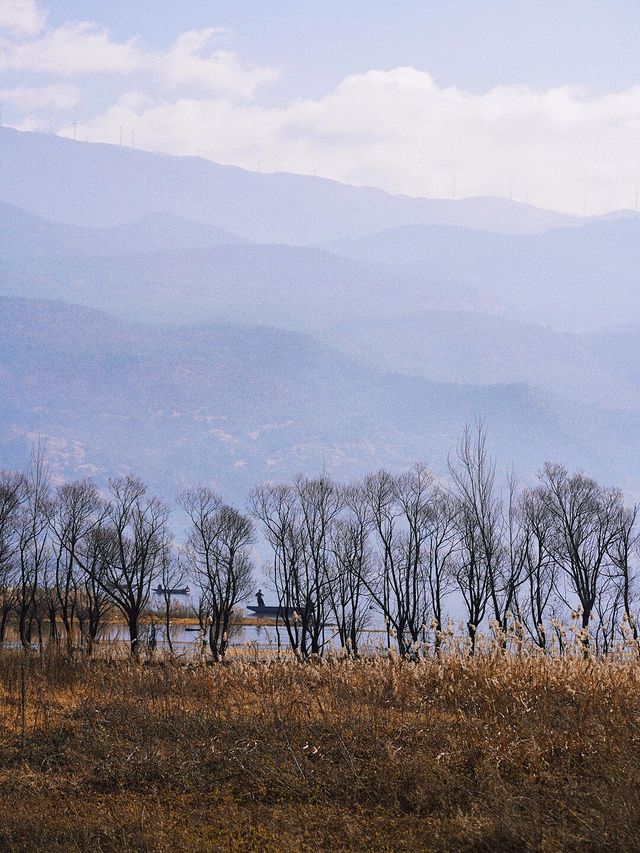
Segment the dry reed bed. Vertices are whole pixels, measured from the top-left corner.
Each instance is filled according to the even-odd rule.
[[[640,819],[640,670],[635,663],[574,658],[549,659],[493,654],[470,659],[459,655],[413,663],[401,660],[333,661],[303,665],[292,660],[218,665],[71,659],[54,654],[32,655],[4,652],[0,653],[0,848],[32,850],[314,850],[566,850],[636,849]]]

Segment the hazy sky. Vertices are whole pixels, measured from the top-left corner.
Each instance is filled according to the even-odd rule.
[[[202,156],[255,169],[313,173],[414,195],[451,196],[455,180],[456,195],[505,194],[540,205],[589,213],[634,205],[640,173],[640,2],[636,0],[388,0],[252,0],[183,0],[144,2],[117,0],[0,0],[0,92],[4,123],[24,129],[48,130],[93,141],[121,141],[144,148]]]

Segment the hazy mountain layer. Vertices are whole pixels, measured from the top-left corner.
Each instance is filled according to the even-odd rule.
[[[231,243],[243,243],[242,239],[215,227],[193,222],[170,214],[151,214],[137,221],[106,228],[99,228],[55,223],[0,201],[0,257],[25,259],[33,255],[54,257],[74,255],[105,256],[163,251],[205,248]]]
[[[241,500],[255,480],[288,477],[298,470],[326,471],[348,479],[383,465],[402,468],[420,457],[441,470],[463,427],[477,416],[487,416],[492,445],[505,466],[513,464],[529,475],[547,458],[562,459],[572,465],[585,465],[596,474],[633,486],[625,464],[638,451],[640,418],[629,415],[622,419],[581,407],[567,407],[521,386],[493,386],[485,389],[442,384],[378,371],[300,335],[271,329],[224,326],[155,329],[124,324],[98,312],[57,303],[0,299],[0,448],[3,466],[23,464],[30,439],[45,434],[56,470],[67,475],[95,474],[100,478],[125,469],[138,472],[166,494],[197,480],[215,481],[228,495]]]
[[[110,226],[155,213],[167,213],[201,221],[250,239],[269,242],[306,243],[371,232],[407,223],[442,223],[506,232],[535,232],[549,228],[580,223],[579,218],[497,198],[473,198],[458,201],[423,199],[392,195],[376,189],[347,186],[331,180],[282,173],[260,174],[195,158],[176,157],[133,150],[125,147],[83,143],[44,134],[24,133],[0,127],[0,160],[12,167],[0,169],[0,199],[50,219],[83,225]]]
[[[558,331],[510,318],[516,313],[529,313],[527,307],[555,282],[555,295],[546,299],[545,310],[552,313],[573,294],[580,310],[591,311],[598,322],[615,317],[626,305],[616,292],[628,293],[625,320],[633,320],[637,302],[631,265],[637,249],[638,222],[624,221],[527,237],[498,235],[442,227],[407,227],[371,237],[334,243],[336,249],[354,257],[341,257],[320,249],[239,242],[225,232],[175,217],[158,216],[105,230],[53,224],[11,206],[0,204],[0,291],[6,294],[73,301],[106,310],[128,320],[175,322],[212,321],[262,323],[304,331],[322,332],[324,340],[374,366],[447,382],[465,383],[525,382],[575,399],[620,408],[640,407],[640,358],[635,331],[596,336]],[[585,253],[592,259],[588,275],[605,277],[603,259],[613,260],[604,287],[583,292],[570,273],[584,265]],[[544,277],[539,274],[546,256],[561,242],[565,247],[564,267],[556,261]],[[577,311],[572,309],[560,314],[560,321],[573,328]],[[511,258],[511,277],[500,271],[493,286],[493,272]],[[596,245],[607,244],[594,252],[585,235]],[[523,281],[531,280],[528,292],[522,293]],[[494,309],[503,315],[482,313]]]
[[[502,315],[536,322],[568,331],[584,330],[640,320],[640,292],[638,280],[640,265],[640,219],[634,216],[617,220],[588,223],[584,227],[558,229],[535,235],[505,235],[482,233],[459,228],[408,226],[358,238],[330,242],[325,248],[356,261],[394,265],[407,276],[433,278],[454,283],[459,292],[474,292],[480,307]]]
[[[0,210],[0,292],[13,295],[63,299],[87,304],[131,318],[174,320],[210,319],[268,323],[303,330],[363,318],[396,316],[426,310],[480,311],[573,333],[640,321],[640,303],[637,274],[640,265],[640,219],[634,218],[606,221],[534,235],[502,235],[441,226],[409,226],[353,239],[330,242],[323,248],[248,243],[218,229],[164,215],[103,230],[54,225],[5,204]]]
[[[622,329],[616,333],[581,335],[555,331],[541,326],[481,313],[445,311],[417,312],[409,315],[357,320],[336,325],[323,335],[323,339],[344,351],[358,356],[377,367],[425,377],[435,381],[481,384],[519,382],[553,391],[566,397],[617,408],[640,408],[640,337],[635,329]]]
[[[458,306],[463,299],[446,282],[430,281],[383,266],[356,262],[313,248],[245,243],[186,249],[176,247],[154,252],[139,252],[129,255],[40,255],[37,249],[30,255],[24,242],[19,257],[4,256],[0,245],[0,294],[65,300],[90,305],[128,319],[173,321],[216,320],[271,324],[305,331],[351,318],[448,305]],[[120,228],[122,243],[135,239]]]
[[[634,465],[640,443],[640,372],[635,330],[579,335],[575,331],[640,321],[636,273],[640,259],[640,221],[622,211],[619,218],[590,223],[495,199],[470,199],[458,203],[406,198],[296,175],[260,175],[191,158],[175,158],[0,129],[0,154],[10,167],[0,170],[0,344],[0,446],[4,464],[22,464],[31,437],[44,433],[58,469],[68,474],[136,469],[168,494],[185,483],[212,479],[238,500],[256,480],[324,468],[347,479],[383,464],[402,468],[420,457],[441,470],[465,423],[486,415],[493,445],[505,466],[513,463],[528,476],[547,458],[555,458],[638,492],[640,484]],[[27,296],[81,303],[86,307],[23,300]],[[325,335],[323,343],[282,328]],[[295,247],[270,240],[322,244]]]

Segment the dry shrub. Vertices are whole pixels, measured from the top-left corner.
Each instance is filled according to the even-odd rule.
[[[636,782],[640,768],[640,674],[631,662],[577,658],[551,659],[492,654],[469,658],[461,655],[415,662],[391,658],[356,661],[329,659],[313,665],[278,659],[250,663],[237,660],[223,665],[72,658],[56,654],[30,655],[0,652],[0,783],[2,787],[0,838],[1,849],[32,850],[549,850],[637,849],[640,808]]]

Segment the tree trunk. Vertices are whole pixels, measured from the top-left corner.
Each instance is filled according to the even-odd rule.
[[[165,640],[170,653],[173,654],[173,645],[170,631],[171,627],[170,610],[169,605],[167,605],[165,611]]]
[[[130,639],[130,650],[132,657],[139,657],[139,631],[138,618],[137,614],[130,614],[128,617],[128,627]]]
[[[477,629],[475,625],[470,622],[467,623],[468,633],[471,643],[469,655],[474,656],[476,649],[476,643]]]
[[[30,628],[27,621],[27,614],[24,609],[21,609],[19,615],[19,635],[22,646],[26,649],[30,648],[31,639],[30,632]]]
[[[4,642],[6,634],[6,628],[10,610],[3,610],[0,619],[0,643]]]
[[[582,632],[581,640],[583,656],[588,657],[590,652],[589,649],[590,645],[590,641],[588,628],[590,620],[591,612],[584,607],[582,617],[582,622],[581,626]]]

